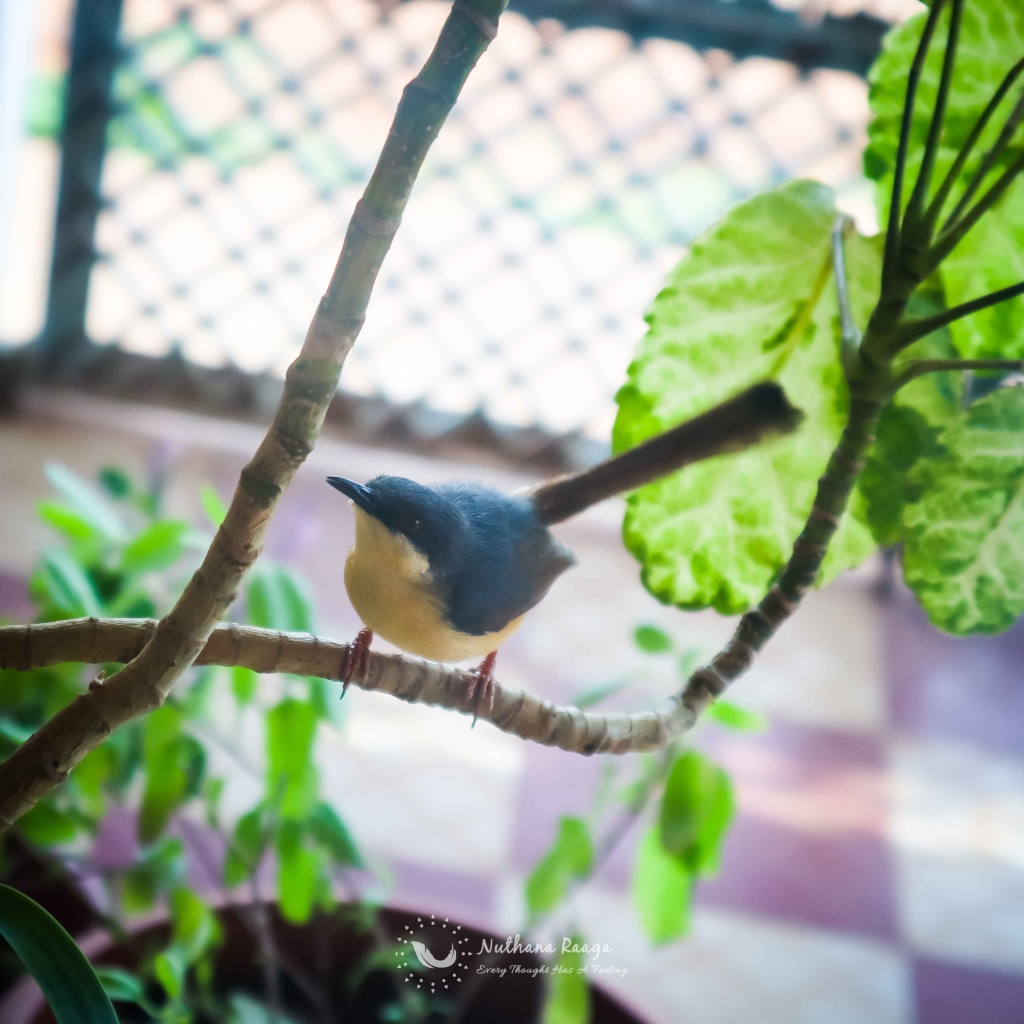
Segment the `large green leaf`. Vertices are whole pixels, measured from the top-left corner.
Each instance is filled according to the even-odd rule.
[[[662,844],[659,826],[653,826],[644,836],[639,846],[633,874],[632,889],[634,902],[643,928],[652,942],[658,946],[686,934],[690,925],[690,903],[693,881],[692,874],[679,858],[668,852]]]
[[[49,913],[28,897],[7,886],[0,886],[0,932],[15,951],[42,990],[58,1024],[117,1024],[117,1019],[112,1006],[93,968],[65,930]]]
[[[761,379],[777,379],[807,419],[793,436],[768,442],[746,452],[710,459],[630,494],[623,534],[628,547],[641,562],[644,585],[660,600],[688,608],[713,607],[723,613],[738,613],[760,598],[788,556],[813,502],[818,479],[841,432],[850,399],[840,363],[837,310],[831,264],[830,233],[836,215],[829,188],[800,180],[736,206],[723,222],[698,241],[671,274],[647,315],[649,328],[617,399],[619,407],[613,438],[615,450],[623,450],[704,411]],[[878,290],[878,244],[855,235],[846,243],[854,315],[864,324]],[[823,570],[823,583],[842,569],[859,564],[874,547],[857,497],[835,536]]]
[[[974,403],[964,419],[945,430],[939,439],[944,451],[938,456],[920,460],[913,473],[921,498],[904,509],[904,575],[934,624],[951,633],[995,633],[1007,629],[1024,610],[1024,388],[1003,388]]]
[[[937,159],[935,185],[944,177],[966,138],[1008,70],[1024,55],[1024,6],[1017,0],[966,0],[947,117]],[[941,273],[949,305],[955,305],[1024,279],[1024,182],[1018,181],[943,263]],[[907,73],[927,15],[921,14],[891,32],[871,73],[870,102],[875,116],[869,127],[869,145],[865,153],[865,171],[878,182],[878,203],[883,221],[887,213],[899,127],[907,85]],[[959,321],[952,328],[954,342],[965,357],[1024,357],[1024,299],[1017,299]],[[908,201],[920,162],[939,79],[949,15],[947,3],[924,67],[915,108],[904,198]],[[948,214],[989,148],[1021,92],[1020,83],[1003,102],[974,151],[946,209]],[[1024,135],[1019,132],[985,182],[990,185],[1024,149]]]
[[[560,822],[558,832],[550,850],[541,860],[528,878],[525,889],[527,904],[531,917],[544,914],[556,907],[564,897],[571,881],[586,878],[593,865],[593,846],[588,828],[580,818],[563,817]]]

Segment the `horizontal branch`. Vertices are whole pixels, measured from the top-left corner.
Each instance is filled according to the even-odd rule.
[[[668,699],[652,712],[596,714],[554,704],[495,683],[493,708],[475,707],[469,696],[474,678],[465,671],[398,655],[370,652],[366,677],[351,684],[365,690],[388,693],[410,703],[422,703],[472,715],[518,737],[581,754],[655,751],[690,729],[713,696],[703,687]],[[157,628],[156,620],[88,618],[33,625],[0,627],[0,668],[26,671],[66,662],[127,663],[143,649]],[[195,661],[197,665],[244,666],[262,674],[287,673],[337,680],[350,645],[305,634],[287,633],[229,623],[217,625]],[[92,689],[102,689],[103,683],[92,683]]]
[[[1011,372],[1024,372],[1024,360],[972,359],[967,360],[949,359],[916,360],[908,366],[895,378],[893,390],[897,390],[911,380],[928,373],[946,371],[966,371],[981,370]]]

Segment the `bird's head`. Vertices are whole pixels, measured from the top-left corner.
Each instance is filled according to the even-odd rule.
[[[364,485],[339,477],[327,477],[327,483],[351,499],[357,511],[357,525],[360,512],[386,529],[388,535],[404,548],[406,543],[427,559],[431,568],[436,570],[458,551],[461,537],[467,528],[464,515],[449,498],[435,490],[406,478],[390,476],[378,476]],[[373,533],[374,543],[387,543],[387,538],[376,529]]]

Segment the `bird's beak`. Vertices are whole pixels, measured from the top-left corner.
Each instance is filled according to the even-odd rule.
[[[374,506],[371,492],[367,487],[342,477],[328,477],[327,482],[333,487],[348,497],[360,508],[370,514],[374,514]]]

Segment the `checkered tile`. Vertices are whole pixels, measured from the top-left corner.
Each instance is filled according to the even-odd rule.
[[[609,943],[626,976],[609,978],[607,985],[653,1024],[1023,1024],[1024,1014],[1024,623],[999,638],[952,639],[932,631],[908,594],[899,589],[885,602],[874,595],[877,567],[871,565],[811,597],[730,695],[738,703],[768,713],[772,727],[762,735],[733,734],[709,724],[696,731],[692,741],[731,771],[740,808],[718,877],[699,885],[691,937],[662,949],[651,949],[638,926],[627,891],[635,837],[631,835],[577,900],[574,916],[590,940]],[[462,717],[353,690],[345,727],[324,737],[319,755],[326,789],[368,849],[393,868],[396,901],[506,932],[522,926],[522,879],[549,844],[560,815],[585,813],[599,780],[600,762],[517,741]],[[643,591],[610,517],[602,512],[566,525],[561,534],[581,559],[498,658],[499,677],[556,701],[637,669],[644,675],[616,706],[650,705],[675,685],[671,664],[640,657],[630,644],[631,628],[645,620],[663,625],[684,645],[711,653],[732,625],[710,613],[687,614],[659,606]],[[286,495],[270,536],[270,552],[303,568],[317,592],[323,631],[343,638],[358,627],[341,585],[341,566],[352,535],[348,512],[321,480],[326,470],[360,478],[388,471],[430,479],[472,475],[513,486],[523,481],[383,451],[324,443]],[[84,471],[128,454],[144,460],[150,438],[172,438],[177,448],[171,511],[196,517],[198,484],[213,480],[226,492],[256,439],[193,417],[147,411],[145,417],[93,415],[88,432],[69,421],[48,422],[47,447]],[[25,505],[0,543],[0,614],[23,615],[24,550],[38,546],[30,509],[46,491],[40,472],[36,486],[5,493],[5,502]],[[0,465],[13,466],[34,450],[30,428],[13,422],[0,433]],[[241,807],[250,798],[241,782],[231,798]]]

